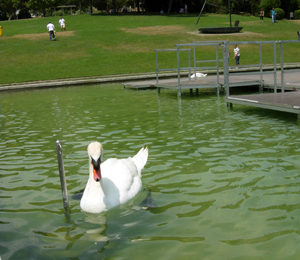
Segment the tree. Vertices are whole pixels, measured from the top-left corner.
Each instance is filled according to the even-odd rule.
[[[281,2],[281,7],[285,12],[286,16],[289,17],[290,12],[293,12],[298,9],[298,1],[296,0],[286,0]]]
[[[15,13],[16,10],[14,9],[13,4],[11,0],[1,0],[0,3],[0,16],[2,20],[11,19]]]
[[[52,9],[53,11],[56,7],[56,6],[65,1],[53,0],[27,0],[26,5],[27,8],[33,12],[39,14],[43,14],[41,15],[46,16],[48,10],[50,11],[50,15],[52,15]]]
[[[99,10],[106,10],[108,5],[107,0],[94,0],[93,2],[93,6]]]
[[[265,10],[265,14],[268,14],[273,7],[275,8],[279,8],[281,4],[281,1],[279,0],[261,0],[261,2],[260,7],[264,9]]]

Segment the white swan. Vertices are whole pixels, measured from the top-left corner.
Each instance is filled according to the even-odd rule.
[[[191,75],[190,78],[193,79],[199,78],[203,78],[207,76],[207,74],[205,74],[197,72],[197,73]]]
[[[99,142],[93,142],[88,145],[89,165],[89,178],[79,205],[83,211],[91,213],[99,213],[126,202],[135,196],[140,190],[142,186],[141,177],[141,172],[147,162],[148,154],[148,148],[142,148],[135,156],[124,159],[111,158],[102,163],[101,163],[103,147]]]

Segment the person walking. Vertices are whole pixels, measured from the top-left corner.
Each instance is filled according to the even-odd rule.
[[[275,23],[276,21],[276,12],[274,8],[272,8],[271,13],[272,19],[272,23]]]
[[[263,21],[264,17],[264,12],[263,8],[261,8],[260,12],[259,16],[260,14],[260,20]]]
[[[61,31],[65,31],[66,29],[66,27],[65,20],[62,16],[59,20],[60,27]]]
[[[50,40],[54,40],[56,39],[55,36],[55,27],[53,23],[49,22],[47,25],[47,29],[49,33],[49,36]]]
[[[240,65],[239,64],[240,56],[240,50],[237,44],[235,44],[234,53],[234,58],[236,62],[236,66]]]

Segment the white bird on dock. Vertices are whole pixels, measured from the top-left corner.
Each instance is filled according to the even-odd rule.
[[[203,73],[198,72],[196,73],[191,75],[190,78],[192,79],[199,78],[203,78],[207,76],[207,74],[203,74]]]
[[[135,196],[141,189],[142,185],[141,176],[141,172],[147,162],[148,156],[148,148],[141,148],[139,152],[135,156],[124,159],[111,158],[102,163],[101,164],[103,150],[102,145],[98,142],[93,142],[88,145],[89,167],[89,178],[84,191],[80,204],[81,209],[86,212],[93,213],[98,213],[105,211],[118,205],[126,202]]]

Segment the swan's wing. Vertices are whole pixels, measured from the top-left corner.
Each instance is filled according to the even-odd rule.
[[[111,158],[102,163],[101,166],[102,177],[105,178],[109,179],[119,190],[124,191],[129,189],[132,184],[133,180],[135,176],[138,176],[138,171],[136,166],[132,159],[133,158],[123,159],[119,159]]]
[[[142,185],[140,177],[136,166],[132,158],[124,159],[116,159],[112,158],[105,161],[101,166],[103,188],[104,192],[107,196],[107,198],[111,198],[118,199],[120,203],[123,203],[130,199],[140,190]]]
[[[148,149],[146,146],[145,148],[141,148],[139,151],[132,159],[136,166],[138,171],[139,175],[141,175],[141,172],[144,167],[146,164],[148,157]]]

